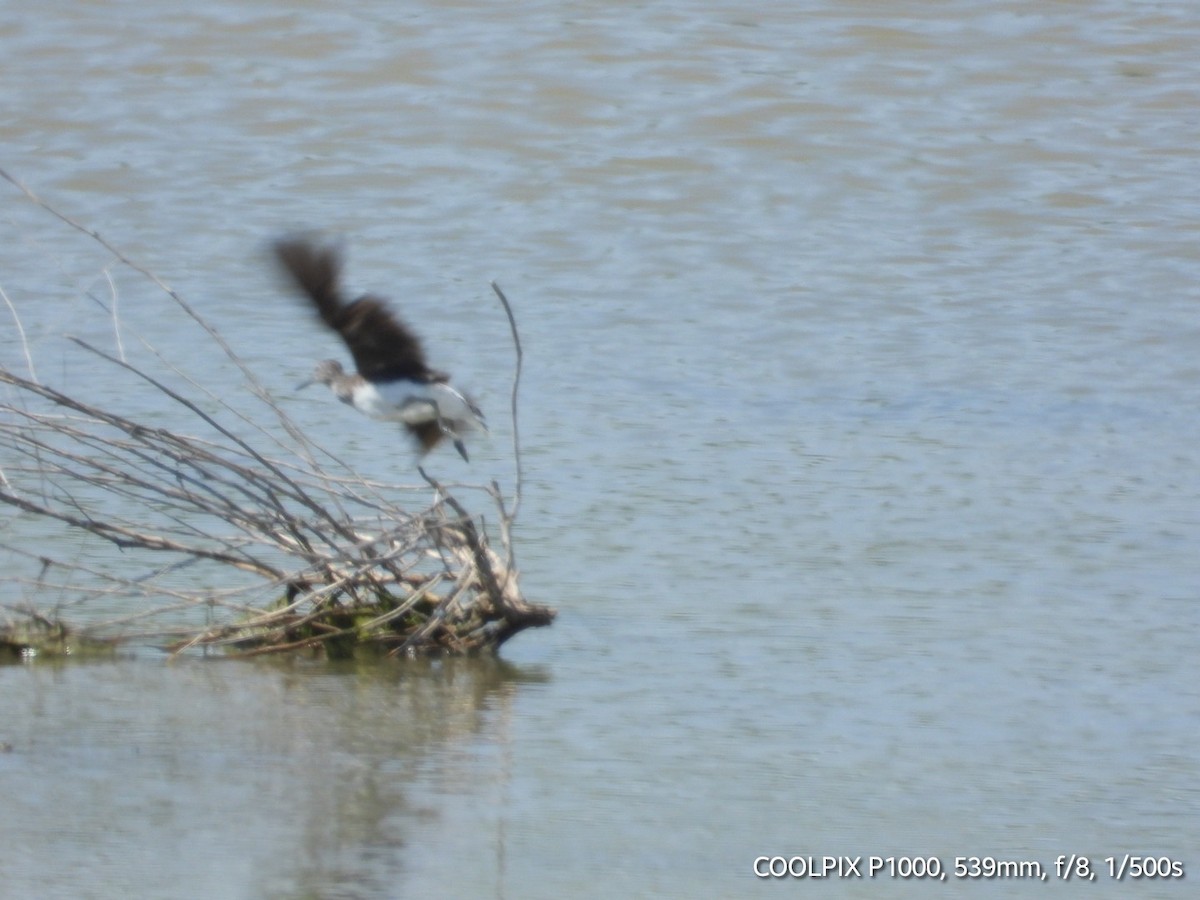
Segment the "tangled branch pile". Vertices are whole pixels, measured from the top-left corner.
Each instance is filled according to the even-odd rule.
[[[14,513],[4,527],[23,539],[0,541],[0,549],[28,561],[31,575],[18,579],[28,599],[5,603],[6,621],[0,618],[0,647],[23,651],[70,650],[134,641],[158,643],[175,651],[216,647],[241,655],[314,649],[336,658],[367,648],[393,654],[470,653],[495,649],[522,629],[550,624],[555,610],[526,602],[518,589],[511,535],[520,484],[519,447],[514,439],[519,484],[509,509],[498,485],[454,487],[486,498],[494,507],[502,554],[491,546],[482,516],[472,515],[450,489],[419,470],[427,483],[399,487],[362,478],[301,432],[226,343],[182,298],[99,237],[24,192],[30,199],[101,244],[116,260],[150,279],[202,328],[243,373],[248,389],[235,405],[185,377],[189,391],[76,337],[74,346],[126,376],[191,423],[186,433],[80,399],[37,378],[26,346],[28,376],[0,367],[0,498]],[[520,344],[507,302],[497,287],[513,328],[518,364],[513,390],[514,436]],[[29,599],[47,595],[58,598],[49,611]],[[52,537],[31,550],[30,529]],[[425,498],[413,513],[395,498]],[[77,543],[61,539],[64,532],[81,536]]]

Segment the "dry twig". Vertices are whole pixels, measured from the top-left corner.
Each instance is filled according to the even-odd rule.
[[[5,606],[8,621],[0,620],[0,646],[19,647],[80,647],[131,641],[164,643],[176,652],[213,647],[235,656],[311,649],[342,657],[370,645],[394,654],[493,651],[518,631],[551,623],[555,610],[526,602],[517,587],[511,536],[522,484],[517,404],[522,356],[516,319],[499,285],[492,285],[507,315],[517,355],[511,402],[516,488],[508,507],[496,481],[481,490],[496,502],[505,560],[491,550],[483,523],[446,486],[420,471],[437,492],[433,505],[413,513],[390,499],[420,487],[378,484],[361,478],[302,432],[217,331],[183,297],[86,226],[59,212],[0,169],[27,199],[104,248],[117,262],[148,280],[205,332],[242,375],[247,389],[237,404],[198,383],[149,348],[166,373],[151,372],[126,354],[129,307],[117,318],[117,282],[105,266],[112,301],[107,307],[118,350],[113,355],[80,338],[69,338],[77,349],[127,377],[188,425],[170,428],[81,399],[36,377],[33,357],[13,301],[3,296],[20,334],[27,377],[0,366],[0,500],[12,510],[9,539],[0,545],[12,558],[40,565],[36,577],[17,577],[29,600]],[[37,530],[79,535],[83,542],[74,557],[34,551],[20,533],[36,523]],[[261,425],[264,405],[283,434]],[[57,598],[49,613],[33,605],[34,598]],[[264,440],[257,443],[244,435],[248,429]],[[69,548],[60,537],[49,546]]]

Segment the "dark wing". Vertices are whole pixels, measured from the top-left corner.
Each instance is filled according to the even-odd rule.
[[[288,237],[276,241],[273,246],[277,259],[299,288],[312,300],[324,321],[332,327],[337,316],[343,305],[339,287],[341,260],[337,250],[330,247],[322,247],[302,237]]]
[[[375,379],[406,378],[427,382],[432,374],[427,367],[419,338],[393,315],[381,299],[367,295],[343,307],[331,325],[341,336],[350,350],[359,373],[365,377]]]
[[[348,346],[360,375],[374,379],[407,378],[418,380],[435,380],[436,374],[428,369],[420,341],[408,327],[391,313],[383,299],[368,295],[348,304],[342,298],[339,285],[341,259],[337,249],[320,246],[304,238],[285,238],[275,242],[274,249],[278,260],[297,285],[312,301],[325,324],[339,334]]]

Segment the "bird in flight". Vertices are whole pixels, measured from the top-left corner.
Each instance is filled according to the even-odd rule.
[[[337,360],[327,359],[317,364],[311,376],[298,389],[317,383],[329,386],[337,398],[373,418],[400,423],[415,440],[422,457],[447,437],[465,460],[470,460],[462,436],[475,428],[487,430],[482,411],[465,395],[450,385],[449,375],[429,368],[419,337],[388,308],[383,298],[368,294],[347,303],[340,289],[341,255],[335,247],[323,246],[305,237],[284,237],[272,245],[278,262],[315,308],[324,324],[339,334],[351,353],[357,373],[349,374]]]

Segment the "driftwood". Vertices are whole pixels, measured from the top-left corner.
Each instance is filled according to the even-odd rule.
[[[0,548],[38,573],[12,579],[26,599],[0,604],[0,652],[80,652],[127,643],[156,644],[176,653],[216,648],[235,656],[310,650],[341,658],[368,651],[399,655],[491,652],[525,628],[550,625],[556,611],[524,600],[519,588],[511,533],[522,489],[517,401],[522,353],[516,323],[504,292],[492,284],[510,323],[516,354],[511,403],[516,488],[508,499],[497,484],[447,486],[418,469],[425,483],[394,485],[362,478],[299,429],[224,339],[182,297],[95,233],[55,210],[0,170],[31,201],[102,246],[116,262],[146,278],[206,333],[244,377],[245,391],[239,398],[221,398],[163,361],[163,375],[128,361],[118,341],[115,353],[71,337],[75,350],[109,366],[180,415],[187,429],[167,428],[78,397],[37,377],[16,308],[0,287],[25,350],[25,375],[0,366],[0,497],[18,521],[81,536],[84,547],[67,555],[31,550],[29,540],[0,540]],[[470,513],[456,492],[486,499],[493,509],[500,551],[492,547],[483,517]],[[37,603],[42,596],[57,598],[49,610]],[[9,520],[7,534],[22,533]]]

